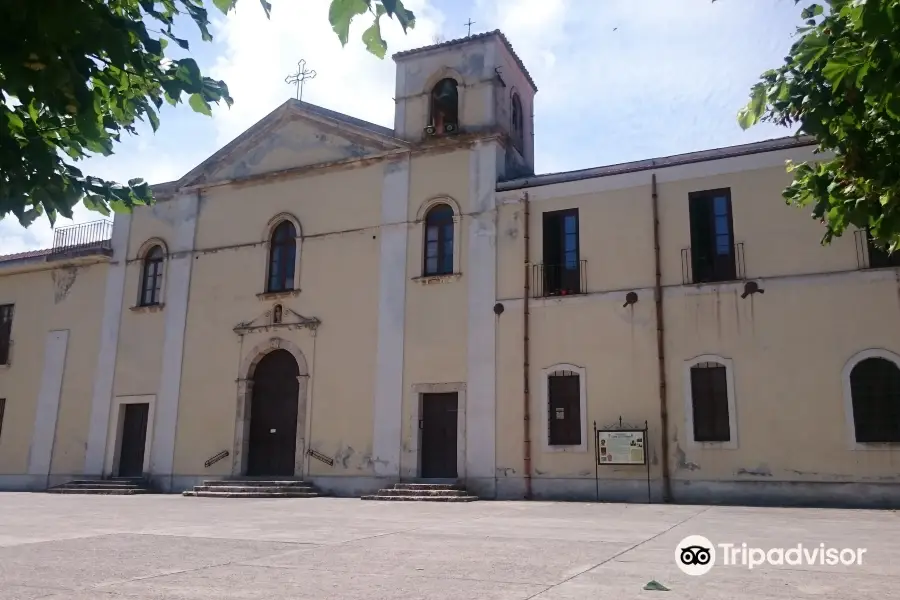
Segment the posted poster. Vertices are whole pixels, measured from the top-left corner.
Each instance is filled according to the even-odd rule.
[[[645,430],[597,430],[598,463],[602,465],[642,465],[646,463],[645,444]]]

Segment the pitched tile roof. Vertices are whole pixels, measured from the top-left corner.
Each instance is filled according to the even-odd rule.
[[[468,43],[473,41],[486,39],[495,36],[499,37],[515,60],[517,64],[522,71],[533,88],[536,93],[537,86],[521,60],[504,34],[499,29],[491,31],[487,32],[447,41],[432,45],[399,52],[393,55],[394,60],[424,52],[432,51],[438,49]]]
[[[8,262],[48,256],[52,250],[49,249],[42,249],[36,250],[22,252],[3,255],[0,255],[0,262]]]

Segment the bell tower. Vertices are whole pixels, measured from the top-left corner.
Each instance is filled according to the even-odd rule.
[[[424,142],[431,138],[483,132],[505,134],[506,148],[503,170],[506,179],[534,173],[533,132],[533,109],[536,86],[507,38],[498,30],[394,54],[393,58],[397,66],[394,132],[396,137],[413,142]]]

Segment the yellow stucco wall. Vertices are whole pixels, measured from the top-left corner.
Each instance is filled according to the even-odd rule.
[[[470,221],[468,215],[471,204],[469,196],[469,150],[462,149],[450,153],[416,157],[411,161],[408,215],[409,225],[407,268],[403,382],[402,447],[408,449],[416,446],[419,432],[417,415],[419,396],[412,386],[433,383],[458,383],[467,381],[467,365],[468,281],[466,277],[468,228]],[[455,228],[454,249],[458,277],[449,277],[437,282],[427,283],[423,280],[424,240],[425,232],[422,207],[431,202],[446,202],[454,208],[457,224]],[[402,453],[401,466],[409,472],[415,472],[417,457],[407,452]]]
[[[55,330],[69,330],[50,474],[70,474],[82,472],[99,342],[104,290],[108,265],[87,259],[56,263],[57,268],[46,269],[51,263],[35,265],[36,270],[14,274],[0,274],[0,304],[15,304],[12,334],[13,346],[10,366],[0,368],[0,398],[7,398],[0,443],[0,474],[22,474],[26,472],[44,363],[44,355],[47,332]]]
[[[339,171],[267,184],[213,188],[203,195],[197,227],[185,339],[174,471],[186,475],[224,475],[231,471],[230,459],[204,470],[203,461],[222,450],[231,450],[234,437],[238,379],[248,375],[240,372],[241,360],[250,360],[256,347],[277,336],[299,346],[308,365],[307,414],[312,423],[311,447],[336,459],[333,468],[313,460],[309,464],[311,474],[342,475],[371,472],[372,404],[376,358],[380,201],[383,168],[380,164],[365,168]],[[257,296],[265,292],[268,223],[280,213],[290,213],[301,226],[299,292],[277,298]],[[322,321],[318,331],[278,329],[239,336],[233,330],[236,326],[261,317],[277,303],[282,304],[288,322],[288,310]]]
[[[674,480],[710,481],[785,480],[878,482],[896,481],[900,452],[894,445],[852,451],[847,425],[842,373],[845,363],[862,350],[880,348],[898,353],[900,275],[893,269],[860,272],[852,232],[823,249],[818,243],[823,229],[802,210],[785,206],[780,194],[790,178],[781,166],[664,183],[658,185],[668,391],[670,469]],[[532,264],[542,262],[542,212],[572,208],[579,209],[580,257],[586,260],[586,295],[561,299],[531,299],[531,435],[534,478],[594,478],[592,443],[587,453],[551,452],[542,446],[546,417],[540,369],[564,362],[586,368],[588,431],[593,423],[649,422],[653,479],[660,477],[659,397],[654,296],[654,265],[650,172],[643,184],[636,175],[632,187],[587,193],[555,194],[541,188],[503,193],[498,218],[498,298],[507,305],[498,325],[497,384],[497,463],[500,476],[520,476],[522,465],[523,342],[522,337],[523,191],[540,198],[531,203],[530,251]],[[719,188],[731,188],[735,241],[744,243],[747,277],[757,278],[766,294],[741,299],[743,284],[682,285],[681,249],[690,246],[688,193]],[[704,353],[733,360],[738,437],[737,450],[692,445],[685,441],[685,362]],[[606,468],[600,472],[601,478],[641,478],[647,475],[638,467]],[[624,308],[626,292],[637,291],[639,302]]]
[[[878,348],[900,353],[900,275],[892,270],[798,280],[771,280],[765,287],[765,295],[742,298],[736,288],[693,290],[667,298],[667,352],[674,477],[681,479],[726,480],[802,480],[897,481],[900,449],[886,445],[868,450],[849,450],[851,440],[847,427],[842,371],[849,359],[863,350]],[[716,355],[733,360],[738,449],[692,448],[685,441],[685,361],[702,354]]]

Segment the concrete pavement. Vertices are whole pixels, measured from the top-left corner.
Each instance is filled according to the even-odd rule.
[[[668,599],[854,599],[900,597],[900,561],[900,523],[899,513],[870,511],[532,502],[479,502],[468,504],[385,503],[333,498],[260,500],[187,498],[161,495],[122,497],[0,493],[0,600],[241,599],[444,599],[549,600],[653,598]],[[742,567],[717,564],[708,574],[694,578],[682,573],[675,564],[675,546],[688,535],[704,535],[716,544],[728,542],[767,549],[802,544],[808,547],[867,548],[861,565],[821,565]],[[653,579],[671,589],[667,592],[642,590]]]

